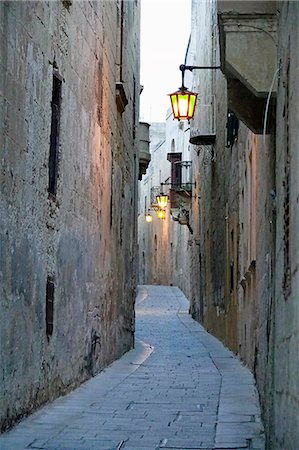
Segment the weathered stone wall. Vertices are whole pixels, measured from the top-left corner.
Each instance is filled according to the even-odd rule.
[[[1,324],[0,328],[1,360],[1,398],[0,419],[2,428],[6,428],[21,416],[99,371],[133,346],[136,255],[136,188],[138,156],[137,131],[139,86],[139,2],[81,2],[77,1],[29,2],[0,2],[0,40],[1,188],[0,201],[1,232],[0,271]],[[57,70],[62,80],[57,192],[55,196],[48,195],[48,182],[53,68]],[[54,281],[54,308],[53,333],[46,334],[46,285],[49,278]],[[123,81],[128,104],[123,115],[118,111],[115,99],[115,82]]]
[[[240,122],[237,142],[230,148],[226,148],[226,85],[220,74],[216,74],[214,79],[209,73],[194,72],[194,87],[199,90],[201,97],[209,96],[212,88],[216,94],[216,141],[214,146],[197,146],[198,160],[193,160],[193,167],[198,166],[198,186],[199,206],[194,198],[193,208],[193,227],[198,233],[198,256],[194,251],[191,275],[194,279],[199,272],[199,295],[190,292],[192,314],[231,348],[238,353],[255,374],[261,398],[269,448],[277,449],[296,448],[298,440],[298,275],[298,243],[296,237],[298,222],[298,155],[295,146],[298,139],[298,75],[295,69],[297,63],[298,27],[298,6],[293,2],[282,2],[279,9],[279,16],[278,55],[280,67],[277,101],[277,134],[272,118],[272,110],[270,106],[268,117],[269,129],[265,137],[254,134]],[[193,0],[193,11],[195,25],[192,34],[197,41],[194,65],[214,65],[215,61],[210,53],[214,45],[212,37],[217,35],[217,17],[212,3]],[[191,126],[191,131],[205,127],[198,116]],[[195,270],[199,259],[199,270]],[[215,52],[217,62],[217,46]]]
[[[271,201],[269,193],[273,185],[268,179],[263,169],[269,165],[269,143],[261,149],[260,139],[248,130],[244,124],[240,123],[237,139],[233,146],[227,146],[227,105],[226,82],[221,72],[198,71],[194,75],[195,87],[203,98],[214,94],[215,128],[216,140],[214,145],[196,147],[198,155],[192,165],[198,165],[200,182],[199,193],[199,207],[193,205],[194,221],[197,222],[196,213],[199,208],[198,239],[199,258],[195,255],[194,269],[200,260],[199,275],[200,279],[199,296],[195,296],[191,302],[191,314],[203,323],[206,328],[242,357],[252,370],[256,369],[257,333],[259,326],[258,309],[264,308],[257,303],[258,294],[256,286],[267,278],[265,267],[265,256],[269,249],[269,238],[264,229],[269,218],[264,217],[263,209]],[[192,1],[196,22],[193,33],[197,43],[194,65],[219,65],[219,53],[216,2]],[[261,232],[261,243],[258,266],[256,271],[256,256],[253,249],[256,245],[256,221]],[[190,129],[203,129],[202,117],[197,116]],[[254,169],[250,169],[251,154],[255,154]],[[253,224],[251,219],[253,213],[258,216]],[[259,187],[259,193],[254,192],[251,186]],[[257,166],[262,170],[257,173]],[[260,214],[256,211],[258,207]]]
[[[192,265],[192,277],[194,281],[199,276],[199,287],[196,294],[191,294],[191,311],[193,316],[204,323],[206,328],[223,340],[235,350],[237,350],[237,304],[235,292],[231,292],[228,283],[227,262],[229,246],[228,234],[234,229],[239,206],[237,192],[238,186],[235,181],[238,174],[238,153],[236,148],[226,148],[226,127],[227,115],[226,82],[220,70],[194,70],[193,89],[199,92],[200,103],[198,108],[198,112],[191,126],[191,133],[198,129],[200,134],[215,134],[216,140],[214,144],[193,146],[193,162],[196,190],[192,206],[192,223],[195,231],[194,238]],[[192,37],[195,41],[194,65],[218,66],[219,62],[219,53],[216,4],[212,2],[193,1],[193,16],[195,20],[192,31]],[[211,105],[207,111],[206,115],[201,114],[200,107],[204,112],[205,105]]]
[[[299,418],[298,414],[299,394],[299,295],[299,242],[298,238],[299,220],[299,155],[298,151],[299,133],[299,78],[298,71],[299,57],[298,53],[299,35],[299,6],[297,2],[279,2],[278,64],[280,65],[277,98],[276,170],[276,203],[277,219],[276,223],[275,276],[275,297],[272,308],[274,326],[271,331],[271,343],[273,347],[273,354],[271,362],[273,366],[273,378],[268,385],[267,395],[273,400],[273,409],[269,410],[268,420],[269,434],[269,447],[275,449],[290,449],[294,450],[298,447],[299,435]]]

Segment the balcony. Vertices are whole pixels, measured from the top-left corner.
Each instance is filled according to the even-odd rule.
[[[163,183],[161,184],[163,192],[165,192],[165,187],[169,189],[170,205],[171,209],[177,208],[186,203],[190,203],[191,198],[192,186],[192,161],[185,161],[175,160],[182,156],[179,153],[169,153],[168,156],[168,160],[170,160],[172,165],[171,170],[171,183]]]
[[[220,37],[220,49],[221,69],[227,78],[228,94],[228,106],[254,133],[261,134],[263,130],[263,116],[267,97],[277,69],[277,58],[276,39],[277,19],[276,2],[270,1],[218,1],[218,17]],[[276,92],[276,83],[274,83],[273,92]]]
[[[141,180],[143,175],[145,174],[151,160],[151,156],[149,152],[149,145],[150,141],[149,136],[149,129],[150,125],[149,124],[144,122],[140,122],[139,125],[139,175],[138,179]]]
[[[172,188],[173,188],[179,193],[185,192],[188,196],[190,196],[192,191],[192,161],[180,161],[175,163],[174,162],[176,174],[176,179],[175,183],[172,184]]]
[[[155,209],[154,210],[159,208],[156,197],[161,193],[161,185],[157,186],[155,186],[151,187],[150,192],[150,205],[151,209]]]
[[[210,96],[207,102],[204,102],[200,99],[197,100],[197,106],[195,112],[194,120],[190,132],[190,143],[196,145],[206,145],[213,144],[216,138],[215,115],[215,100],[214,96]]]

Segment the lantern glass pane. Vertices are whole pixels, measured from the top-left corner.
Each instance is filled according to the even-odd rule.
[[[189,118],[193,118],[194,112],[196,101],[196,94],[191,94],[190,97],[189,105],[189,109],[188,114]]]
[[[166,195],[161,195],[157,196],[157,202],[159,206],[159,207],[163,209],[167,207],[168,200],[168,196]]]
[[[171,98],[172,107],[174,116],[175,117],[177,118],[178,116],[178,103],[177,94],[175,93],[170,96]]]
[[[172,110],[174,118],[180,120],[184,120],[193,118],[194,113],[196,104],[197,93],[191,92],[187,90],[183,90],[183,86],[179,91],[169,95],[171,99]]]
[[[181,119],[188,117],[188,100],[189,94],[179,94],[178,97],[178,114]]]

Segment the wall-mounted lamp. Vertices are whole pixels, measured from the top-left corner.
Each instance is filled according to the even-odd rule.
[[[183,84],[179,90],[169,95],[171,100],[172,109],[174,118],[180,120],[189,120],[193,118],[194,114],[197,96],[199,94],[189,91]]]
[[[158,218],[159,219],[160,219],[164,220],[166,217],[166,211],[163,209],[158,209],[156,213]]]
[[[181,120],[186,120],[190,121],[194,116],[195,109],[197,97],[197,93],[189,91],[184,85],[184,74],[186,70],[192,71],[195,69],[200,69],[204,70],[209,69],[215,70],[216,69],[220,69],[220,66],[187,66],[183,64],[179,67],[182,73],[182,85],[179,90],[171,94],[169,94],[173,113],[174,119]]]
[[[167,207],[168,199],[168,195],[165,195],[161,193],[162,194],[157,195],[156,198],[159,208],[163,209]]]
[[[151,223],[153,219],[153,216],[148,212],[149,213],[145,214],[145,220],[147,223]]]

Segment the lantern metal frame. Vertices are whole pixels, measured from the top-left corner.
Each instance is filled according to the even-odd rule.
[[[182,73],[182,85],[179,90],[171,94],[169,94],[171,101],[172,110],[174,119],[181,120],[188,120],[188,123],[194,116],[195,110],[198,93],[190,91],[188,89],[184,84],[185,71],[188,70],[192,72],[194,70],[215,70],[220,69],[220,66],[193,66],[182,64],[179,67]],[[180,107],[180,103],[184,102],[184,107]],[[182,109],[183,114],[180,113],[180,109]]]
[[[174,118],[178,120],[186,120],[190,121],[193,118],[196,105],[197,97],[197,93],[189,91],[184,85],[179,90],[171,94],[169,94],[171,101],[172,110]]]
[[[165,209],[167,206],[169,199],[169,198],[168,194],[160,193],[160,194],[156,196],[157,203],[160,209]]]

